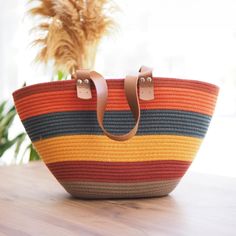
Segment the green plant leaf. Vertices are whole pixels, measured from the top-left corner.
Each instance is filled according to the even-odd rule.
[[[34,148],[32,144],[29,145],[30,151],[30,156],[29,161],[41,160],[40,159],[40,158],[38,154]]]
[[[0,145],[0,158],[4,153],[4,152],[14,145],[18,140],[20,137],[21,139],[22,134],[19,134],[18,136],[11,140],[7,140],[6,142],[1,142]]]
[[[8,132],[9,128],[11,125],[15,117],[16,113],[16,111],[14,110],[9,111],[5,116],[4,116],[0,122],[0,138],[2,137],[6,137],[8,136]]]
[[[5,101],[1,103],[0,106],[0,122],[2,118],[3,117],[3,113],[5,106],[7,102]]]
[[[60,81],[63,80],[65,76],[63,72],[62,71],[58,71],[57,76],[59,78],[56,78]]]
[[[13,146],[16,145],[15,148],[15,158],[16,158],[26,137],[26,133],[21,133],[11,140],[9,140],[9,129],[10,129],[16,115],[16,111],[15,106],[12,106],[8,111],[4,112],[7,101],[5,101],[0,104],[0,157],[2,157],[5,152]],[[22,161],[25,154],[28,149],[29,151],[29,160],[39,160],[40,158],[36,151],[31,142],[26,148],[24,152],[20,161]]]
[[[29,161],[41,160],[39,159],[41,159],[37,152],[36,151],[32,143],[28,145],[25,150],[22,156],[22,160],[24,156],[27,151],[29,150]]]
[[[24,133],[20,133],[22,134],[18,135],[18,138],[16,142],[15,152],[15,156],[16,158],[20,150],[20,148],[26,137],[26,134]]]

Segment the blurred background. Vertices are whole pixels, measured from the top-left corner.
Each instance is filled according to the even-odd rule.
[[[204,142],[191,168],[195,171],[236,177],[236,62],[236,0],[164,0],[138,0],[134,1],[128,0],[117,0],[116,3],[121,10],[111,15],[120,26],[112,34],[104,38],[98,49],[95,69],[108,78],[122,77],[126,74],[137,70],[143,64],[153,67],[155,76],[180,78],[201,80],[216,84],[221,88],[215,114]],[[29,34],[30,28],[35,24],[34,20],[25,14],[28,7],[27,0],[0,1],[0,7],[2,11],[0,15],[0,102],[7,101],[5,109],[10,108],[13,104],[11,93],[16,89],[20,88],[26,81],[27,85],[45,81],[50,81],[53,76],[53,71],[49,64],[47,67],[32,63],[37,51],[29,46],[33,36]],[[15,147],[13,146],[5,151],[0,160],[0,165],[27,162],[28,158],[18,159],[14,157]],[[17,115],[9,129],[9,140],[24,131]],[[23,141],[23,146],[27,147],[27,141]],[[30,148],[25,150],[30,153]],[[17,156],[22,156],[22,152]]]

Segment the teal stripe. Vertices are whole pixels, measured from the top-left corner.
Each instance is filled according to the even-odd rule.
[[[24,126],[32,141],[36,141],[42,139],[59,136],[77,134],[81,135],[86,134],[103,135],[102,131],[98,125],[95,111],[71,111],[69,112],[64,112],[52,113],[29,118],[23,122]],[[137,135],[169,134],[187,136],[203,138],[208,128],[211,117],[209,116],[193,112],[174,110],[141,110],[141,119],[139,128]],[[109,111],[105,113],[104,124],[107,130],[115,134],[123,134],[128,132],[134,125],[134,120],[130,112],[126,111]]]

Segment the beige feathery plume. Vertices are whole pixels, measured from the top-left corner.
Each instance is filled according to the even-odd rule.
[[[41,47],[40,51],[36,58],[37,61],[46,63],[51,60],[54,60],[55,69],[71,73],[78,68],[92,68],[95,61],[97,47],[102,37],[108,33],[115,25],[114,21],[106,14],[109,9],[114,9],[114,4],[108,0],[30,0],[30,2],[38,2],[37,6],[29,10],[30,14],[34,16],[40,16],[40,23],[34,29],[35,31],[44,32],[44,36],[34,40],[33,45],[40,45]]]

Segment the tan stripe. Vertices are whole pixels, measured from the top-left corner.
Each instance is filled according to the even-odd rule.
[[[179,183],[180,179],[174,179],[176,180],[155,181],[151,182],[133,183],[110,183],[88,182],[67,182],[63,181],[60,182],[66,190],[70,194],[75,197],[82,198],[96,199],[117,198],[128,198],[151,197],[157,197],[166,195],[170,193],[176,186]]]

